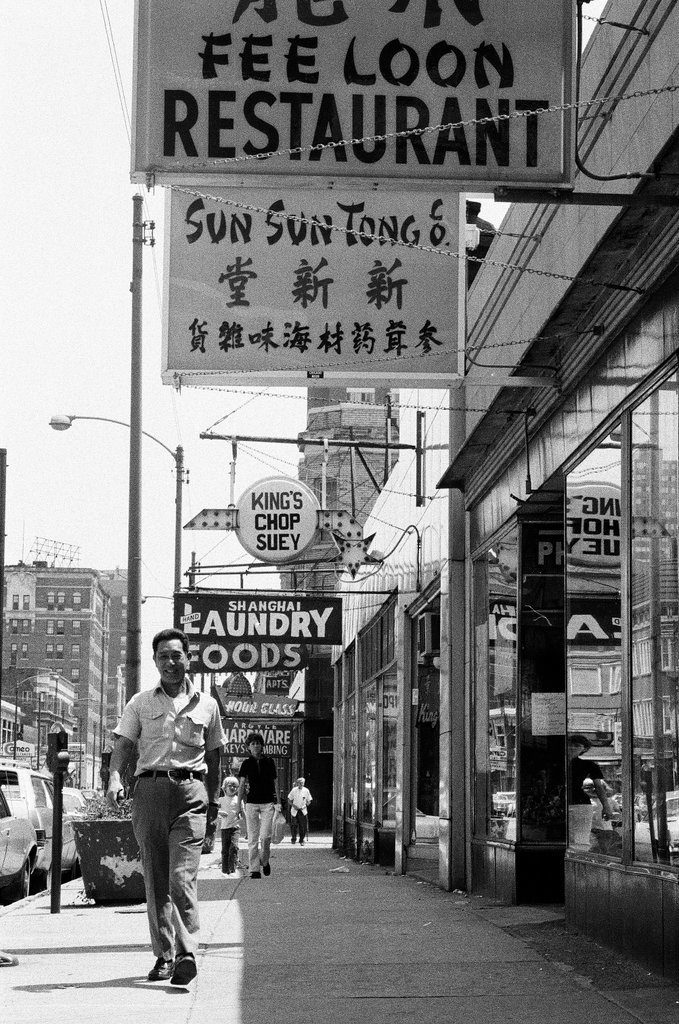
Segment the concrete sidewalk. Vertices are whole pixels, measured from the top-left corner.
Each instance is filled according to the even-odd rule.
[[[507,930],[558,919],[559,908],[500,907],[459,893],[446,893],[430,884],[338,858],[331,850],[329,837],[315,837],[302,850],[287,840],[273,851],[271,877],[255,880],[222,876],[217,853],[203,857],[199,883],[202,929],[198,977],[188,990],[144,980],[153,963],[144,905],[92,905],[86,901],[79,881],[63,886],[62,913],[51,916],[49,894],[42,894],[0,910],[0,947],[19,956],[19,966],[0,969],[2,1018],[13,1024],[105,1024],[203,1023],[212,1019],[223,1024],[310,1024],[377,1024],[406,1021],[418,1024],[571,1024],[675,1024],[679,1017],[679,986],[653,984],[602,991],[564,965],[546,959],[537,948]]]

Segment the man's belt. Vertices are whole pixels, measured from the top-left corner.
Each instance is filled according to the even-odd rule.
[[[152,777],[169,778],[175,780],[184,780],[193,779],[203,781],[204,777],[204,773],[200,771],[189,770],[177,768],[178,769],[160,770],[162,769],[142,771],[137,778],[147,778]]]

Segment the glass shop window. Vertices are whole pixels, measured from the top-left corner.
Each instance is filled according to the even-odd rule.
[[[622,856],[622,796],[621,721],[622,704],[621,593],[621,499],[622,462],[620,429],[616,429],[578,464],[566,479],[566,646],[568,693],[567,732],[568,843],[572,848],[618,858]]]
[[[677,545],[679,510],[677,501],[679,414],[676,374],[672,376],[632,412],[631,469],[631,577],[630,593],[632,634],[631,696],[632,700],[634,820],[634,859],[640,861],[679,866],[679,754],[677,644],[679,609]]]
[[[383,675],[381,688],[382,696],[382,824],[395,824],[395,815],[397,784],[397,725],[398,713],[397,690],[397,680],[395,675]]]
[[[361,767],[362,776],[361,789],[361,820],[365,823],[373,823],[375,819],[377,791],[377,707],[376,703],[377,689],[375,681],[362,688],[361,697],[361,745],[359,762]]]
[[[474,652],[476,689],[475,698],[475,833],[490,838],[516,840],[516,740],[518,531],[515,529],[487,551],[486,557],[474,563]]]

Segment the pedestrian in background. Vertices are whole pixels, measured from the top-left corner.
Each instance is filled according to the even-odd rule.
[[[223,795],[219,801],[219,825],[221,832],[221,869],[224,874],[233,874],[238,866],[241,812],[238,794],[239,782],[235,776],[227,776],[223,783],[222,790]]]
[[[294,845],[299,830],[299,845],[303,846],[308,833],[308,813],[307,809],[313,798],[305,784],[305,777],[298,777],[287,798],[290,809],[291,841]]]
[[[220,775],[220,752],[226,741],[215,699],[195,689],[186,673],[189,665],[188,637],[178,629],[165,629],[153,637],[154,662],[161,678],[155,687],[138,692],[130,699],[114,732],[116,739],[111,759],[107,798],[114,806],[124,793],[120,776],[137,746],[138,756],[132,811],[133,830],[140,848],[145,884],[149,927],[156,963],[148,975],[148,981],[171,980],[172,985],[187,985],[196,975],[199,924],[197,878],[208,813],[213,821],[217,816]]]
[[[270,856],[272,825],[275,808],[279,801],[279,793],[276,766],[274,760],[264,754],[264,740],[262,734],[254,732],[248,735],[246,743],[251,755],[243,761],[239,773],[239,788],[238,793],[239,805],[245,816],[248,836],[248,853],[250,877],[254,879],[261,878],[262,873],[266,876],[271,875]],[[247,803],[243,802],[247,785]]]

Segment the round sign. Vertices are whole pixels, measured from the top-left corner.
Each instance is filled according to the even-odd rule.
[[[255,483],[243,493],[238,502],[238,525],[237,534],[242,545],[251,555],[267,563],[286,563],[296,561],[312,543],[317,533],[317,514],[320,506],[315,494],[305,485],[296,480],[283,477],[271,477]]]

